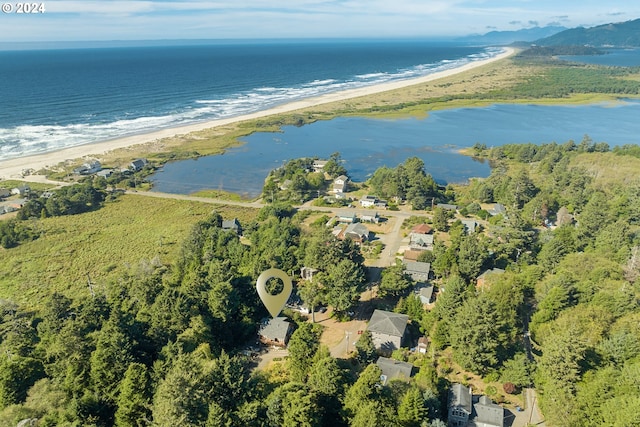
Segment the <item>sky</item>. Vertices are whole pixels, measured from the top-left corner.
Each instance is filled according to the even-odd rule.
[[[219,0],[215,1],[193,0],[113,0],[90,1],[70,0],[46,0],[35,3],[44,5],[44,13],[17,14],[18,0],[0,0],[4,14],[0,12],[0,42],[35,41],[155,40],[165,39],[250,39],[273,38],[358,38],[446,37],[485,33],[494,30],[515,30],[537,26],[560,25],[570,28],[580,26],[589,27],[611,22],[619,22],[640,18],[640,1],[636,0],[282,0]]]

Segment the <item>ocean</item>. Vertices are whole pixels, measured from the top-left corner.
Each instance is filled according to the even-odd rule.
[[[214,42],[195,45],[152,46],[0,51],[0,160],[48,152],[60,149],[214,119],[238,116],[297,100],[337,91],[421,76],[455,67],[501,53],[502,48],[462,46],[450,43],[418,40],[375,41],[371,40],[317,40],[313,41],[268,41]]]

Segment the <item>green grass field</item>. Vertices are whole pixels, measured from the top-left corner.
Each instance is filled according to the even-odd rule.
[[[0,298],[6,298],[27,306],[38,305],[41,300],[54,291],[69,295],[89,294],[87,273],[97,289],[101,290],[130,270],[145,262],[154,259],[169,265],[179,253],[182,242],[194,223],[210,214],[214,209],[225,218],[237,217],[241,222],[251,221],[258,212],[254,209],[166,199],[148,198],[130,195],[125,195],[116,201],[108,203],[98,211],[79,215],[33,220],[32,225],[44,233],[40,238],[9,250],[0,249],[0,258],[3,266],[0,270]]]

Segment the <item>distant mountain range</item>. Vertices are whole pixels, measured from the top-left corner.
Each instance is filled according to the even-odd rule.
[[[512,31],[494,31],[481,35],[470,35],[455,40],[463,43],[483,45],[508,45],[517,42],[532,42],[567,30],[567,28],[560,26],[548,26],[544,27],[536,27]]]
[[[640,47],[640,19],[623,22],[606,24],[589,28],[580,27],[571,29],[560,26],[552,26],[528,28],[515,31],[492,31],[482,35],[471,35],[459,38],[455,41],[468,44],[487,45],[507,45],[517,43],[533,43],[539,46],[581,46],[604,47]]]
[[[563,31],[534,41],[536,45],[545,46],[558,46],[577,45],[582,46],[587,45],[597,47],[640,47],[640,19],[630,21],[607,24],[589,28],[580,27]]]

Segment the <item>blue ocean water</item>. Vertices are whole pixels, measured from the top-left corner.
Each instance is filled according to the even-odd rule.
[[[288,41],[215,43],[186,46],[159,46],[48,50],[0,51],[0,80],[3,85],[0,94],[0,160],[39,153],[218,118],[237,116],[295,100],[341,90],[420,76],[455,67],[499,53],[501,48],[466,47],[448,43],[411,40],[377,41]]]

